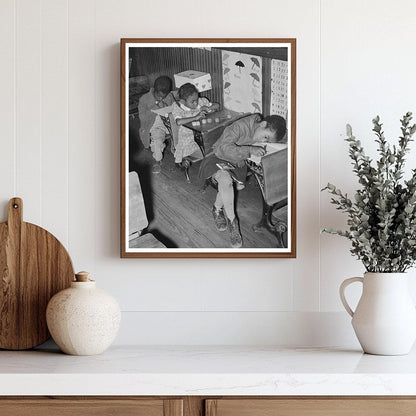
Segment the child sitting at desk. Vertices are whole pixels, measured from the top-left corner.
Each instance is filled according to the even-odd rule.
[[[286,133],[286,120],[280,116],[273,115],[262,118],[258,113],[241,118],[225,128],[221,136],[213,146],[213,154],[204,159],[200,168],[200,176],[205,179],[212,178],[218,185],[218,193],[212,211],[216,228],[221,231],[229,229],[232,248],[242,248],[242,240],[238,220],[235,215],[233,180],[237,183],[237,190],[243,189],[247,173],[245,160],[252,156],[263,156],[266,151],[262,146],[253,144],[258,143],[269,143],[282,141]]]
[[[172,82],[170,78],[166,76],[159,76],[154,83],[154,87],[140,98],[138,107],[140,123],[140,138],[146,150],[150,146],[153,156],[158,165],[162,159],[165,145],[165,136],[170,133],[163,122],[160,116],[153,112],[154,109],[160,109],[172,105],[175,100],[174,93],[171,92],[172,88]]]
[[[176,122],[179,127],[178,132],[178,142],[176,145],[174,157],[175,157],[175,163],[181,163],[186,156],[202,157],[202,153],[194,139],[193,131],[183,125],[189,122],[198,120],[206,115],[207,113],[215,111],[219,109],[219,104],[215,103],[210,103],[208,99],[204,97],[199,97],[197,88],[192,83],[186,83],[181,86],[178,91],[179,101],[173,104],[172,109],[172,113]]]

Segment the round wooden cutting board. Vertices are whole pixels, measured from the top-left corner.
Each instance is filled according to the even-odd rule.
[[[19,350],[31,348],[41,344],[50,337],[46,322],[46,307],[51,297],[60,290],[69,287],[74,278],[74,272],[72,262],[69,255],[64,247],[52,234],[40,227],[23,221],[23,201],[19,198],[14,198],[9,201],[8,210],[8,221],[0,224],[0,268],[1,272],[0,289],[0,348],[4,349]]]

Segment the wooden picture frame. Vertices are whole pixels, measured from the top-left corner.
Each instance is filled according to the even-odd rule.
[[[126,258],[259,257],[294,258],[296,254],[296,39],[203,39],[128,39],[121,39],[121,257]],[[235,222],[226,219],[227,229],[218,232],[213,216],[213,204],[222,205],[217,198],[218,174],[232,182],[226,190],[228,202],[220,214],[228,217],[232,203],[239,222],[242,241],[241,247],[235,237]],[[233,142],[231,150],[245,160],[236,162],[221,156],[218,150],[230,136]],[[265,134],[260,140],[259,126],[278,136],[278,143],[263,145],[263,141],[276,141]],[[286,133],[277,127],[269,127],[277,120],[286,120]],[[188,97],[198,97],[194,104],[186,106]],[[258,153],[265,153],[252,146],[262,146],[268,153],[261,157]],[[247,181],[237,175],[247,168]],[[213,177],[207,166],[215,160]],[[165,93],[171,79],[173,93]],[[234,240],[231,242],[231,226],[234,226]],[[176,89],[184,84],[188,86],[180,89],[181,98]],[[221,191],[224,196],[225,182],[221,182]],[[257,113],[272,117],[263,120]],[[185,93],[186,88],[197,91]]]

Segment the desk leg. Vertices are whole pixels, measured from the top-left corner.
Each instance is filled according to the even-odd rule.
[[[171,148],[172,153],[176,152],[175,151],[175,146],[173,136],[172,128],[168,117],[160,116],[161,119],[163,123],[168,131],[169,135],[169,140]]]
[[[197,144],[199,147],[202,153],[203,157],[205,157],[205,150],[203,137],[201,132],[195,130],[193,131],[194,135],[194,139]]]
[[[267,229],[276,235],[278,242],[278,247],[283,248],[287,247],[287,224],[283,221],[274,217],[273,216],[273,212],[277,211],[287,205],[287,199],[285,199],[276,203],[271,206],[267,204],[262,197],[263,203],[262,216],[260,221],[252,227],[254,232],[259,232],[263,229]]]

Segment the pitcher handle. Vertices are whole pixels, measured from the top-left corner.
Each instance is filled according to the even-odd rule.
[[[349,305],[346,299],[345,294],[345,290],[347,286],[354,282],[359,282],[363,283],[364,278],[360,277],[353,277],[345,280],[342,283],[339,290],[341,300],[344,307],[351,317],[353,317],[354,313],[354,312]]]

